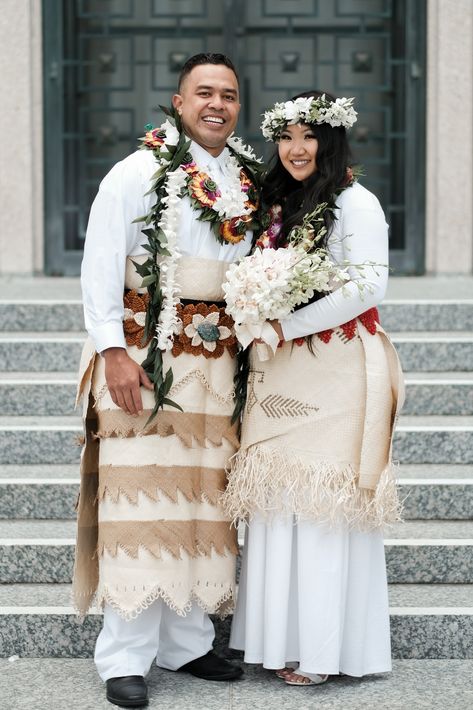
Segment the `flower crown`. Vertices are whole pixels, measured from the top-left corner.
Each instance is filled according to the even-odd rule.
[[[292,125],[301,123],[312,124],[321,124],[326,123],[333,127],[341,126],[347,129],[352,127],[357,119],[357,114],[352,105],[355,98],[339,98],[334,101],[328,100],[324,94],[319,97],[300,97],[290,101],[276,103],[272,109],[265,112],[261,128],[264,137],[268,140],[276,141],[287,124]]]

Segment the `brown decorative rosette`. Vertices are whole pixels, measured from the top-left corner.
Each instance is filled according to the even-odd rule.
[[[136,290],[132,289],[124,293],[124,320],[123,324],[125,339],[128,346],[136,346],[141,349],[146,347],[150,343],[151,337],[143,341],[146,316],[149,300],[149,293],[140,294]]]
[[[203,302],[196,305],[191,304],[186,305],[178,304],[176,309],[178,317],[182,322],[182,330],[174,338],[172,353],[176,357],[184,352],[216,359],[222,356],[226,348],[233,358],[237,354],[237,342],[233,327],[234,323],[232,318],[225,313],[225,309],[214,304],[208,305]]]

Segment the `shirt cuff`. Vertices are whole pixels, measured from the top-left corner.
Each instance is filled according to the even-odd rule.
[[[100,353],[109,348],[116,347],[126,349],[126,342],[123,330],[123,323],[121,322],[109,322],[103,325],[90,329],[89,334],[94,342],[97,352]]]
[[[281,327],[283,335],[285,341],[289,341],[295,338],[300,337],[298,332],[297,325],[295,328],[293,324],[293,319],[290,317],[284,320],[280,320],[279,323]]]

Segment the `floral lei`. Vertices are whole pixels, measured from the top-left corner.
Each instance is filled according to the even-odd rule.
[[[358,167],[348,167],[344,184],[335,191],[330,202],[319,203],[312,212],[306,214],[301,225],[294,226],[287,237],[284,246],[291,244],[301,247],[308,253],[320,248],[320,243],[327,233],[327,229],[325,225],[325,212],[331,212],[334,217],[335,203],[336,198],[346,189],[354,184],[363,173]],[[282,226],[282,207],[279,203],[270,207],[261,218],[262,227],[264,231],[259,235],[256,246],[262,249],[267,248],[276,249]]]
[[[154,384],[155,404],[150,420],[165,404],[181,409],[168,395],[174,381],[171,367],[164,373],[163,352],[172,349],[174,336],[179,330],[178,306],[180,289],[175,277],[180,256],[177,246],[181,199],[187,195],[198,214],[197,220],[209,222],[218,242],[234,244],[244,239],[247,230],[255,227],[258,208],[258,186],[263,167],[251,148],[244,145],[241,139],[232,136],[226,140],[231,155],[227,165],[230,175],[224,195],[210,176],[200,170],[189,151],[191,141],[184,134],[179,116],[174,110],[161,107],[167,117],[164,123],[155,129],[148,123],[140,148],[152,150],[159,167],[152,177],[151,191],[156,193],[156,201],[148,214],[138,218],[134,222],[144,222],[147,227],[141,231],[149,238],[145,249],[151,254],[143,265],[134,262],[137,273],[143,278],[142,286],[147,287],[150,298],[146,316],[144,340],[152,336],[145,361],[142,366]]]

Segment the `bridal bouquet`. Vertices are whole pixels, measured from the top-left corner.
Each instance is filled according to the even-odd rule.
[[[234,318],[236,337],[245,348],[255,339],[260,339],[270,347],[274,353],[278,344],[278,337],[273,327],[266,321],[286,318],[295,307],[308,302],[316,292],[326,292],[332,289],[335,283],[343,283],[349,279],[347,268],[334,264],[330,259],[326,249],[321,248],[309,253],[301,246],[289,244],[286,248],[275,249],[269,248],[257,249],[252,255],[245,257],[239,262],[231,265],[226,275],[227,280],[223,287],[227,304],[226,312]],[[261,360],[268,358],[267,348],[257,348]]]

